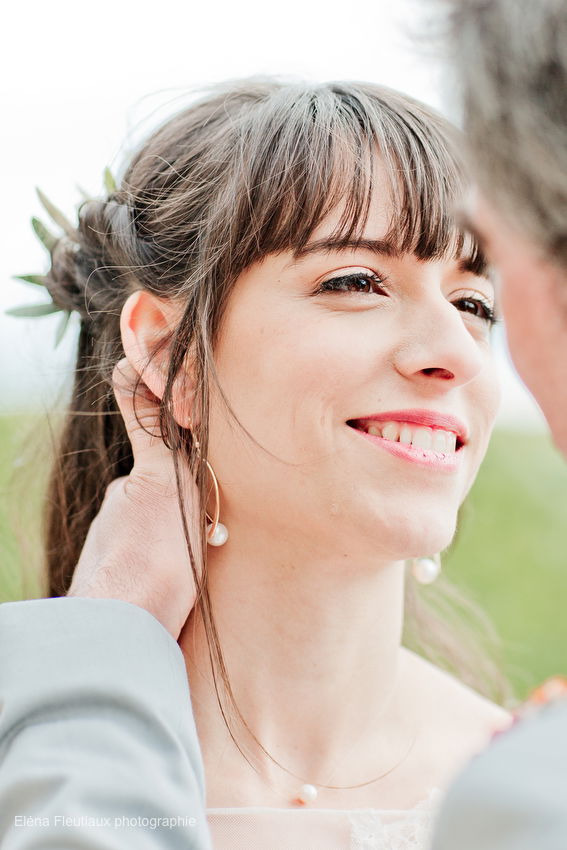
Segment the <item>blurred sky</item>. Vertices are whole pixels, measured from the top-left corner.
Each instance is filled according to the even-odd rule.
[[[374,0],[336,4],[315,0],[274,5],[254,0],[209,3],[168,0],[150,4],[125,0],[80,4],[64,0],[41,4],[11,4],[4,16],[4,40],[0,64],[0,89],[3,109],[1,234],[0,271],[0,411],[49,405],[72,374],[76,323],[56,352],[53,345],[58,315],[28,321],[4,316],[6,307],[48,300],[42,290],[12,280],[11,275],[46,271],[46,254],[32,232],[29,222],[33,214],[47,220],[33,190],[38,186],[71,217],[80,198],[77,185],[96,195],[102,191],[102,171],[107,164],[115,173],[134,145],[157,123],[187,102],[189,91],[196,86],[232,77],[266,73],[306,79],[362,79],[382,83],[407,92],[448,113],[450,77],[437,58],[436,49],[414,37],[425,29],[424,10],[431,12],[430,0]],[[510,367],[502,330],[495,332],[504,393],[500,422],[528,428],[543,427],[541,413]]]

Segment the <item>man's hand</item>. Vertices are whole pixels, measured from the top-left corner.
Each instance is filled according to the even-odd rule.
[[[127,429],[134,456],[134,467],[129,475],[115,480],[109,485],[100,511],[91,526],[69,590],[68,596],[116,599],[132,603],[146,609],[160,621],[176,640],[194,604],[196,593],[179,507],[172,452],[163,443],[159,430],[159,402],[144,384],[140,385],[136,401],[136,409],[143,429],[135,417],[133,392],[137,373],[124,358],[115,367],[113,381],[116,398]],[[201,565],[201,551],[197,532],[198,514],[198,495],[196,486],[188,469],[181,470],[190,538],[197,564]]]

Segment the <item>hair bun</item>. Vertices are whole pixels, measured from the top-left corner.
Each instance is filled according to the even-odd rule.
[[[93,319],[100,313],[112,308],[112,303],[119,289],[115,281],[117,269],[124,282],[125,278],[124,269],[130,258],[129,254],[135,247],[135,235],[130,208],[125,204],[112,200],[89,199],[82,204],[79,210],[79,219],[77,228],[70,225],[65,226],[63,235],[54,241],[50,249],[52,265],[46,277],[46,285],[55,304],[63,310],[78,312],[82,319]]]
[[[86,280],[84,272],[84,260],[77,234],[77,239],[72,238],[66,234],[56,241],[51,254],[51,268],[46,277],[46,286],[55,304],[63,310],[78,312],[82,318],[87,318],[89,314],[86,298]]]

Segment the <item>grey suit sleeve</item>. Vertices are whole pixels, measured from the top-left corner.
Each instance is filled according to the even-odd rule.
[[[450,790],[441,810],[432,845],[433,850],[565,850],[567,846],[567,704],[563,702],[550,705],[528,720],[523,721],[511,730],[498,737],[484,753],[474,759]]]
[[[203,766],[192,713],[184,660],[177,643],[153,616],[135,605],[115,600],[62,598],[0,604],[0,844],[3,850],[113,850],[211,850],[205,814]]]

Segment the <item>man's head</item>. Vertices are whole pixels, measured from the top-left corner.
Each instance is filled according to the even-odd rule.
[[[556,443],[567,454],[567,251],[567,3],[563,0],[450,0],[452,10],[450,43],[462,97],[464,124],[473,174],[479,190],[470,206],[469,216],[500,273],[504,314],[507,322],[510,349],[519,371],[540,403],[550,423]]]

